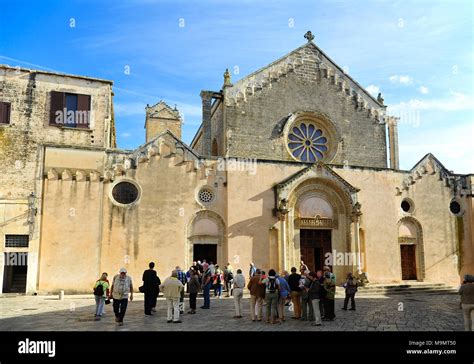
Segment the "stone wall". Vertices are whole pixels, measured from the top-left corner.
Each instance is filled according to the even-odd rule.
[[[282,76],[268,86],[252,89],[253,94],[246,95],[246,100],[226,108],[226,124],[231,136],[227,146],[230,156],[249,157],[276,160],[293,160],[285,146],[286,141],[282,131],[288,114],[300,111],[311,111],[325,114],[334,123],[342,138],[340,149],[332,163],[343,164],[345,160],[349,165],[379,167],[387,167],[386,126],[375,120],[368,109],[364,108],[343,90],[340,90],[340,85],[334,82],[334,78],[323,76],[328,74],[317,68],[315,51],[308,47],[300,50],[300,54],[294,56],[302,59],[302,65]]]

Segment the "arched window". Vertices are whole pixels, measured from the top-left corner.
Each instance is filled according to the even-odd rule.
[[[211,154],[212,156],[216,156],[220,155],[218,153],[218,145],[216,139],[214,138],[212,142],[212,147]]]

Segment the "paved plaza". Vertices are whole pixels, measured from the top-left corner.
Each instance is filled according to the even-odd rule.
[[[111,305],[106,306],[106,314],[101,321],[93,321],[95,303],[92,295],[65,296],[64,301],[55,296],[0,296],[0,331],[56,331],[60,330],[71,331],[191,331],[209,330],[218,331],[382,331],[463,331],[463,321],[462,312],[459,306],[459,296],[455,294],[425,294],[388,295],[356,297],[357,311],[342,311],[343,297],[336,297],[336,320],[331,322],[323,322],[322,326],[316,327],[307,322],[290,319],[292,312],[285,306],[287,320],[281,324],[267,324],[263,322],[251,322],[249,314],[249,301],[248,296],[243,300],[244,310],[244,318],[235,320],[233,298],[211,299],[211,310],[198,309],[202,302],[202,298],[198,298],[197,315],[182,315],[183,324],[167,324],[166,319],[166,303],[163,298],[159,299],[156,313],[151,317],[143,316],[143,294],[136,294],[133,302],[129,303],[123,327],[116,326]],[[185,306],[188,308],[188,299]]]

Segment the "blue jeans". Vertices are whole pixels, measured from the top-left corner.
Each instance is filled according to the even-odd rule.
[[[215,286],[215,295],[219,297],[222,296],[222,285],[219,284]]]
[[[204,303],[203,307],[206,308],[210,308],[210,294],[211,284],[210,282],[204,286],[203,291]]]
[[[97,316],[101,316],[102,314],[105,303],[105,297],[101,296],[94,295],[96,304],[96,308],[95,315]]]

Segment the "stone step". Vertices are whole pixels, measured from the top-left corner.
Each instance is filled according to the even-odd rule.
[[[359,295],[391,294],[430,293],[457,293],[457,288],[447,285],[443,283],[406,283],[408,284],[390,285],[385,284],[376,285],[372,285],[364,287],[360,287],[358,291]]]

